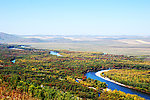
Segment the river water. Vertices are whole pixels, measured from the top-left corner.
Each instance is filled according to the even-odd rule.
[[[50,54],[58,56],[63,56],[58,53],[59,52],[51,51],[50,51]]]
[[[96,79],[102,82],[105,82],[108,86],[108,88],[112,90],[117,89],[119,92],[119,90],[124,92],[127,93],[131,94],[135,94],[144,98],[150,100],[150,95],[145,93],[140,92],[135,90],[124,87],[114,83],[101,78],[95,75],[96,72],[89,72],[87,73],[86,74],[87,78],[90,78],[96,80]]]

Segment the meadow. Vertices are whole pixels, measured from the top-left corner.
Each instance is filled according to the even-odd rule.
[[[111,42],[110,43],[100,42],[83,42],[71,43],[67,43],[59,42],[61,43],[55,42],[47,42],[45,43],[9,43],[12,44],[21,44],[30,45],[35,48],[42,49],[58,49],[56,50],[61,49],[59,50],[63,49],[71,51],[83,51],[98,52],[102,52],[112,54],[120,55],[137,56],[146,55],[150,55],[150,49],[149,45],[138,45],[134,44],[136,45],[120,44],[121,43],[114,44],[110,44]]]

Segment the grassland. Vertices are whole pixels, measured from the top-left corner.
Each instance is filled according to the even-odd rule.
[[[111,41],[110,43],[106,43],[92,42],[87,42],[71,43],[62,43],[52,42],[48,42],[46,43],[9,43],[12,44],[23,44],[30,45],[35,48],[42,49],[65,49],[71,51],[87,51],[102,52],[111,54],[124,55],[134,56],[141,55],[150,55],[150,49],[149,45],[136,45],[120,44],[111,44]]]

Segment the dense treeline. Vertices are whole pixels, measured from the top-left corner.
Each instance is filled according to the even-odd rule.
[[[71,94],[69,92],[65,92],[65,93],[61,91],[57,90],[53,88],[47,87],[48,86],[44,87],[36,86],[32,84],[28,84],[25,82],[22,81],[18,82],[17,88],[16,86],[14,90],[14,85],[12,86],[7,84],[10,84],[6,82],[0,83],[0,99],[3,100],[23,100],[21,99],[28,100],[37,100],[41,99],[48,100],[56,99],[60,100],[64,99],[65,100],[76,100],[80,98],[75,97]]]
[[[150,64],[146,62],[146,63],[141,61],[134,57],[129,57],[121,55],[110,55],[108,54],[104,55],[103,53],[89,52],[80,52],[61,50],[57,51],[62,55],[64,56],[60,57],[49,54],[49,50],[45,50],[30,48],[23,48],[19,46],[15,45],[14,47],[17,48],[21,48],[21,50],[19,49],[9,49],[10,45],[0,45],[0,78],[2,81],[2,83],[7,83],[8,87],[11,87],[12,90],[16,90],[22,92],[20,93],[25,93],[29,94],[29,96],[42,99],[53,99],[61,97],[62,98],[69,98],[74,99],[81,98],[96,99],[98,98],[98,94],[102,93],[105,88],[107,87],[106,83],[91,79],[87,79],[85,75],[86,72],[91,71],[97,71],[102,69],[115,68],[129,68],[144,69],[148,69],[150,68]],[[13,63],[12,60],[16,60]],[[130,61],[132,61],[131,65]]]
[[[7,82],[2,82],[1,78],[0,80],[0,99],[3,100],[11,100],[15,99],[19,100],[23,99],[28,100],[39,100],[36,98],[31,97],[33,96],[29,96],[29,94],[25,92],[20,91],[20,89],[14,89],[16,90],[12,89],[13,88],[9,85],[8,84]]]
[[[120,69],[118,70],[114,69],[112,70],[111,70],[107,72],[104,73],[104,76],[116,81],[130,86],[134,87],[134,89],[140,90],[144,92],[150,93],[150,70],[145,70],[129,69]]]
[[[136,95],[131,94],[127,94],[121,91],[113,90],[112,92],[111,90],[107,91],[105,90],[102,94],[101,92],[101,96],[97,99],[100,100],[145,100],[145,99],[140,97]]]

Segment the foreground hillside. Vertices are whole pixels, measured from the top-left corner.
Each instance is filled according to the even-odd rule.
[[[15,98],[11,96],[17,95],[21,97],[19,98],[24,98],[25,94],[27,98],[48,99],[64,99],[68,100],[75,99],[98,99],[99,94],[103,94],[106,99],[109,94],[111,98],[119,98],[123,100],[128,97],[132,99],[136,98],[142,100],[142,98],[134,95],[130,95],[122,93],[124,95],[116,95],[112,92],[107,92],[103,90],[107,87],[106,83],[91,79],[87,79],[85,75],[88,71],[97,71],[102,69],[115,68],[130,68],[147,70],[150,69],[150,63],[146,61],[141,61],[140,59],[133,57],[129,57],[121,55],[112,55],[94,52],[78,52],[62,50],[54,50],[63,56],[50,55],[50,50],[46,50],[30,48],[24,48],[23,46],[17,45],[11,46],[13,49],[9,45],[5,45],[1,44],[0,47],[0,80],[1,84],[0,85],[2,94],[1,98]],[[17,91],[14,95],[11,91],[13,91]],[[104,95],[104,94],[108,93],[108,95]],[[121,92],[114,92],[119,93]]]

